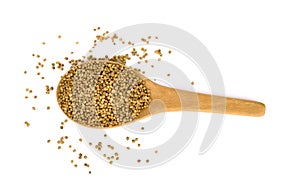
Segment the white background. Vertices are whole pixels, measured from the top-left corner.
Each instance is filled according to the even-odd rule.
[[[300,55],[300,5],[298,1],[287,0],[283,1],[241,1],[235,0],[187,1],[91,1],[81,3],[70,1],[29,1],[1,1],[0,6],[1,32],[0,40],[1,56],[1,122],[0,144],[1,148],[0,167],[1,180],[0,189],[61,189],[65,188],[92,189],[156,189],[161,188],[178,189],[300,189],[300,151],[299,100],[300,95],[298,90]],[[70,41],[81,41],[80,45],[77,49],[77,54],[85,54],[93,37],[91,29],[98,25],[111,31],[130,25],[151,22],[174,25],[188,31],[202,41],[212,54],[217,62],[223,76],[227,95],[258,100],[264,102],[267,107],[266,115],[261,118],[226,116],[222,131],[213,147],[205,155],[198,155],[201,133],[197,132],[188,148],[172,161],[158,168],[138,171],[123,169],[106,164],[90,153],[90,162],[93,167],[93,175],[88,175],[84,169],[75,169],[68,163],[70,155],[57,151],[54,146],[45,144],[46,137],[56,136],[55,131],[49,130],[49,123],[29,128],[24,127],[24,120],[33,116],[24,107],[24,67],[32,62],[31,53],[36,51],[43,40],[53,41],[58,34],[66,35]],[[63,46],[49,51],[57,52],[65,50]],[[76,129],[69,129],[69,133],[79,136]],[[82,151],[88,152],[87,148],[82,145]],[[56,123],[64,117],[58,115]],[[58,128],[53,120],[53,128]]]

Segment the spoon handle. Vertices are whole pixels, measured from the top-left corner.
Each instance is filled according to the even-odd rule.
[[[265,105],[262,103],[256,101],[225,97],[218,96],[193,92],[171,88],[152,83],[148,85],[151,87],[151,92],[153,92],[151,96],[152,100],[159,100],[163,102],[165,111],[170,111],[168,112],[177,111],[184,111],[205,112],[220,113],[237,115],[248,116],[263,116],[265,112]],[[160,112],[163,110],[159,110],[156,112]]]
[[[225,97],[210,95],[206,94],[196,93],[196,94],[199,104],[196,104],[192,102],[186,102],[183,107],[183,110],[188,111],[199,111],[203,112],[222,113],[235,115],[250,116],[263,116],[265,112],[265,105],[262,103],[255,101],[235,98]],[[182,94],[187,94],[192,92],[185,92]]]

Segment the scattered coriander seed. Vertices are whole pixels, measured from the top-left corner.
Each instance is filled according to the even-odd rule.
[[[74,160],[70,160],[71,163],[74,163]]]
[[[72,145],[67,146],[70,148],[72,148]]]
[[[84,158],[85,159],[89,158],[85,155]]]
[[[76,164],[74,164],[74,167],[77,168],[79,166]]]
[[[127,135],[126,140],[128,141],[130,139]]]
[[[27,127],[31,126],[29,125],[31,124],[27,121],[24,122]]]
[[[42,45],[45,45],[46,43],[47,42],[42,42]]]
[[[89,146],[92,146],[93,145],[90,141],[89,144]]]
[[[27,71],[25,69],[24,74],[27,74]]]
[[[170,54],[173,52],[170,50],[167,52]]]
[[[140,145],[142,144],[138,144],[138,147],[142,146]]]
[[[78,41],[74,44],[78,45],[80,43]]]
[[[60,35],[58,35],[58,37],[60,40],[62,36]]]
[[[109,161],[109,164],[113,164],[113,161]]]
[[[141,130],[144,130],[144,127],[141,127]]]
[[[146,162],[147,163],[151,162],[147,159]]]
[[[127,146],[126,149],[129,150],[130,150],[130,147]]]
[[[28,96],[25,96],[25,99],[28,99]]]
[[[33,105],[32,110],[36,110],[36,109]]]
[[[89,175],[90,174],[93,172],[89,171]]]
[[[159,55],[161,57],[164,55],[161,53],[161,49],[158,49],[154,51],[154,53]]]
[[[139,159],[136,161],[139,163],[142,161]]]
[[[192,80],[191,85],[194,85],[194,81],[193,82]]]
[[[73,152],[76,152],[76,149],[73,149]]]
[[[170,77],[170,73],[168,73],[167,76]]]
[[[37,99],[37,96],[35,94],[34,99]]]
[[[47,110],[50,110],[50,106],[47,106]]]
[[[61,149],[61,146],[58,146],[58,149]]]
[[[60,126],[60,129],[64,129],[64,127],[62,126]]]
[[[79,141],[82,142],[82,138],[79,138]]]
[[[52,141],[49,139],[48,138],[47,143],[50,143]]]

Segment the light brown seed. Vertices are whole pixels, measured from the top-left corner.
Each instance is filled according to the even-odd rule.
[[[27,121],[24,122],[27,127],[31,126],[29,125],[31,124]]]

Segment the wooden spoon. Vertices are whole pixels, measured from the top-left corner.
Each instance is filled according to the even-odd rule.
[[[160,85],[154,82],[137,72],[136,73],[141,79],[145,81],[145,85],[150,91],[151,102],[148,108],[143,109],[134,121],[142,119],[150,116],[156,114],[164,112],[186,111],[199,112],[208,112],[224,114],[230,114],[248,116],[263,116],[265,112],[265,105],[259,102],[234,98],[229,98],[218,96],[193,92],[171,88]],[[97,60],[100,62],[107,63],[119,64],[121,63],[104,60]],[[56,95],[59,101],[58,94],[61,92],[59,87],[62,82],[62,78],[58,85]],[[92,126],[88,126],[81,124],[87,127],[94,127]],[[114,126],[112,127],[117,127],[122,125]]]

